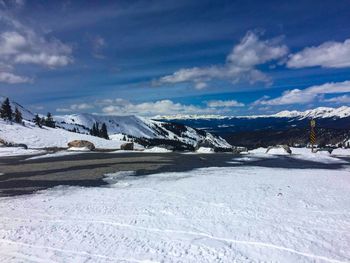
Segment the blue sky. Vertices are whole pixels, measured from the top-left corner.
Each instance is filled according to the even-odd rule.
[[[239,1],[181,1],[56,1],[0,0],[0,94],[11,98],[27,106],[34,111],[44,113],[48,111],[58,114],[78,112],[89,112],[103,114],[139,114],[148,116],[178,114],[223,114],[228,115],[265,114],[287,109],[301,110],[321,106],[337,107],[350,104],[350,2],[341,0],[333,1],[255,1],[251,0]]]

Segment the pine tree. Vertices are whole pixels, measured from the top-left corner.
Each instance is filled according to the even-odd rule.
[[[99,133],[99,137],[101,137],[105,139],[109,139],[107,128],[106,124],[104,123],[103,122],[101,129]]]
[[[100,134],[99,123],[96,122],[95,127],[95,136],[100,137]]]
[[[12,114],[13,114],[10,103],[8,98],[6,98],[2,104],[0,110],[0,117],[4,119],[5,120],[13,121],[12,120]]]
[[[35,124],[41,128],[42,127],[41,122],[42,124],[42,119],[40,118],[38,114],[36,114],[34,119],[33,120]]]
[[[48,111],[47,116],[45,120],[45,125],[49,127],[55,128],[55,121],[54,121],[51,113],[49,112]]]
[[[22,123],[22,119],[23,120],[21,112],[19,111],[17,107],[15,109],[14,115],[14,119],[16,123]]]

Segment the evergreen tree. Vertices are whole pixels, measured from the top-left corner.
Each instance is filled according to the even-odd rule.
[[[41,128],[42,127],[41,122],[42,124],[42,119],[40,118],[38,114],[36,114],[34,119],[33,120],[35,124]]]
[[[103,123],[100,131],[99,132],[99,137],[101,137],[105,139],[109,139],[107,128],[106,124],[104,123]]]
[[[0,117],[4,119],[4,120],[8,120],[11,121],[12,119],[12,114],[13,114],[10,103],[8,98],[6,98],[2,104],[0,110]]]
[[[48,111],[47,116],[45,120],[45,125],[49,127],[55,128],[55,121],[54,121],[51,113],[49,112]]]
[[[91,135],[95,136],[99,136],[99,125],[96,121],[96,123],[94,123],[90,132]]]
[[[96,122],[95,127],[95,136],[100,137],[100,134],[99,123]]]
[[[15,108],[14,119],[16,123],[22,123],[22,119],[23,120],[21,112],[19,111],[17,107]]]

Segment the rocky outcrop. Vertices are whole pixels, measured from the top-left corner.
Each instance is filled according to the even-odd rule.
[[[125,143],[120,146],[120,149],[123,150],[134,150],[134,143],[130,142],[131,143]]]
[[[68,145],[69,148],[73,147],[76,148],[86,148],[90,150],[94,150],[95,149],[95,145],[92,143],[88,141],[82,140],[75,140],[68,143]]]

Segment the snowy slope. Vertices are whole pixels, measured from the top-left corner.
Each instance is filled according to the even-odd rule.
[[[97,148],[114,149],[119,149],[123,142],[119,141],[106,140],[101,138],[88,135],[70,132],[66,130],[57,128],[56,129],[47,127],[40,128],[36,126],[30,122],[26,122],[24,126],[14,123],[11,124],[0,119],[0,138],[8,142],[17,143],[21,143],[25,144],[30,148],[62,147],[67,147],[67,143],[73,140],[86,140],[92,142]]]
[[[57,126],[70,130],[74,128],[78,130],[82,133],[88,133],[93,124],[97,122],[98,124],[106,123],[108,132],[111,136],[111,138],[115,137],[114,135],[124,134],[139,138],[141,137],[153,139],[167,139],[179,141],[194,146],[199,142],[205,140],[210,142],[216,147],[225,148],[229,148],[232,146],[223,139],[206,132],[196,130],[190,127],[178,124],[171,124],[159,121],[151,120],[135,116],[103,116],[84,113],[85,114],[78,114],[59,116],[54,116]]]
[[[11,198],[0,198],[0,262],[7,262],[57,262],[282,262],[286,263],[305,262],[322,262],[344,263],[350,260],[350,185],[349,168],[335,170],[301,167],[291,169],[285,157],[266,155],[264,156],[275,162],[278,167],[260,167],[249,164],[242,158],[233,159],[240,164],[235,167],[213,168],[206,168],[188,172],[156,174],[145,177],[130,176],[132,172],[109,174],[107,180],[111,187],[59,187],[36,194]],[[250,154],[249,158],[261,158],[260,154]]]

